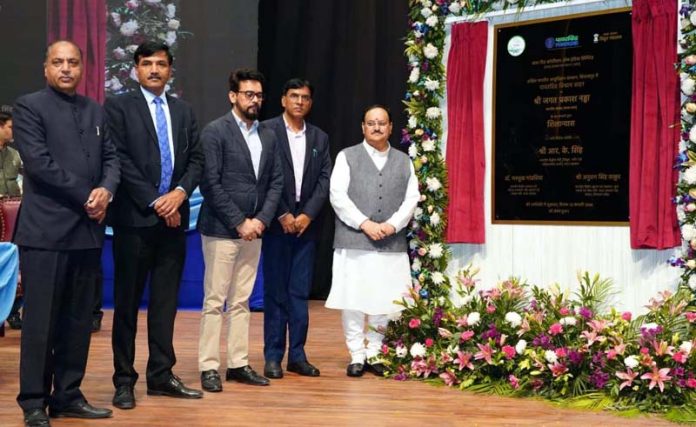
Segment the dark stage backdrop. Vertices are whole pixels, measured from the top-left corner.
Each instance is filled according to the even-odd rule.
[[[326,131],[330,137],[332,160],[341,149],[359,143],[362,139],[360,124],[363,109],[370,104],[378,103],[387,105],[391,109],[394,122],[394,131],[390,140],[393,146],[403,150],[399,142],[399,135],[406,122],[402,101],[406,88],[407,73],[403,41],[408,29],[408,2],[403,0],[363,0],[341,1],[313,0],[259,0],[259,43],[258,66],[268,79],[264,92],[268,94],[261,117],[269,118],[281,113],[280,97],[282,85],[291,77],[305,77],[315,86],[313,110],[308,120]],[[328,203],[320,217],[322,231],[317,253],[312,298],[324,299],[330,290],[331,276],[333,229],[333,214]]]
[[[0,38],[3,42],[0,64],[2,78],[0,78],[0,106],[14,104],[15,99],[20,95],[38,90],[44,87],[43,64],[46,41],[46,31],[47,11],[46,0],[0,0]]]

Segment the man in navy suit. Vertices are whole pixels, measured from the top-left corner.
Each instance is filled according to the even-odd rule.
[[[216,393],[223,389],[218,371],[220,364],[219,350],[223,321],[228,320],[227,343],[227,364],[226,379],[253,385],[266,386],[269,380],[259,375],[248,365],[248,335],[250,316],[248,300],[253,289],[261,250],[261,236],[274,218],[283,187],[282,168],[275,135],[271,130],[260,127],[257,118],[263,99],[263,75],[257,71],[243,69],[232,72],[229,78],[229,98],[233,110],[208,124],[203,130],[200,138],[206,162],[200,189],[204,197],[198,221],[205,264],[204,293],[199,343],[199,366],[203,390]]]
[[[102,108],[94,100],[75,94],[82,76],[83,58],[79,47],[70,41],[60,40],[47,47],[44,71],[48,88],[19,98],[14,109],[14,134],[17,147],[24,162],[24,195],[13,240],[20,247],[21,270],[25,296],[20,362],[20,390],[17,400],[23,410],[26,426],[49,426],[45,409],[48,404],[51,417],[104,418],[111,416],[112,410],[92,407],[79,389],[86,367],[90,340],[91,312],[97,276],[100,268],[106,210],[119,182],[119,160],[106,127]]]
[[[164,92],[171,73],[173,58],[166,43],[144,42],[134,53],[135,68],[140,87],[134,91],[107,99],[104,106],[122,166],[122,183],[111,207],[109,220],[114,230],[114,312],[112,338],[114,361],[113,383],[116,389],[113,401],[114,407],[131,410],[135,405],[134,386],[138,378],[134,365],[138,311],[146,281],[149,275],[148,328],[149,359],[146,372],[147,394],[186,398],[201,398],[202,392],[187,387],[171,372],[176,360],[172,340],[179,288],[186,252],[186,230],[189,220],[189,196],[199,183],[204,158],[199,148],[197,123],[190,105]]]
[[[307,300],[311,289],[317,233],[315,221],[328,198],[331,167],[328,136],[324,131],[304,121],[312,106],[313,88],[307,80],[291,79],[283,86],[281,103],[285,111],[279,116],[261,123],[275,132],[280,148],[283,167],[284,185],[279,207],[270,228],[263,238],[264,306],[264,350],[265,362],[264,375],[270,378],[283,378],[281,364],[285,351],[287,334],[289,339],[287,370],[305,376],[319,376],[321,371],[308,362],[304,349],[309,321]]]

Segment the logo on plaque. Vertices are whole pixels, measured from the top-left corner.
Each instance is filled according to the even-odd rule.
[[[520,56],[524,52],[526,45],[524,38],[520,36],[514,36],[508,41],[507,49],[510,55],[514,57]]]

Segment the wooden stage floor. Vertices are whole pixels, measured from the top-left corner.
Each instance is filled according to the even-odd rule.
[[[344,371],[349,358],[343,339],[339,312],[323,308],[323,302],[313,300],[310,304],[310,333],[306,348],[310,361],[321,370],[321,377],[308,379],[288,372],[282,380],[273,380],[270,387],[257,387],[225,382],[223,393],[207,394],[200,400],[187,400],[147,396],[144,379],[147,352],[145,324],[145,313],[141,312],[135,365],[142,377],[136,387],[137,408],[126,411],[114,409],[114,418],[103,420],[52,419],[52,426],[211,426],[278,425],[389,426],[576,426],[653,426],[670,424],[658,418],[623,419],[612,414],[559,409],[544,401],[483,396],[413,381],[401,382],[379,378],[368,374],[361,378],[348,378]],[[111,312],[107,311],[104,318],[103,330],[93,335],[87,372],[82,390],[93,405],[111,407],[112,392]],[[21,411],[15,401],[18,384],[19,331],[8,330],[6,337],[0,339],[0,427],[23,426]],[[197,345],[199,325],[199,311],[181,311],[177,317],[175,339],[178,362],[174,370],[186,384],[200,388],[197,366]],[[259,372],[263,371],[263,314],[253,312],[250,336],[250,363]]]

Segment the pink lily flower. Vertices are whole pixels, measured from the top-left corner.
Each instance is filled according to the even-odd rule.
[[[630,387],[632,384],[634,380],[639,374],[638,372],[634,372],[630,369],[632,368],[627,368],[626,372],[617,372],[616,375],[619,379],[624,380],[620,385],[620,391],[625,387]]]
[[[685,311],[684,315],[688,321],[688,322],[692,323],[696,321],[696,312],[690,311],[686,312]]]
[[[657,385],[662,393],[664,390],[664,381],[669,381],[672,377],[669,376],[670,368],[663,368],[658,370],[657,366],[653,366],[652,372],[646,373],[641,376],[641,380],[642,379],[650,380],[649,389],[650,391]]]
[[[594,333],[601,333],[608,326],[609,322],[605,320],[599,320],[595,319],[588,322],[588,324]]]
[[[489,344],[481,345],[483,344],[476,344],[480,351],[474,355],[475,360],[479,360],[483,359],[489,364],[493,364],[492,357],[495,351],[491,347]]]
[[[444,371],[446,372],[442,372],[439,376],[444,381],[447,386],[451,386],[455,384],[456,382],[456,377],[453,373],[449,371]]]
[[[471,362],[472,354],[468,352],[457,351],[457,356],[454,360],[454,364],[458,366],[458,370],[462,370],[465,367],[471,370],[475,370],[473,363]]]
[[[569,371],[565,364],[564,364],[556,362],[553,364],[549,364],[548,366],[550,369],[553,375],[553,377],[557,377]]]
[[[460,342],[464,342],[469,340],[474,336],[474,332],[469,330],[470,331],[463,331],[461,334],[460,338]]]

